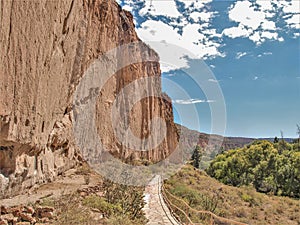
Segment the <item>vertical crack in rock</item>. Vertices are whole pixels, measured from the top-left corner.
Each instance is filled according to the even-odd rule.
[[[12,0],[11,4],[10,17],[9,26],[9,30],[7,42],[8,42],[7,51],[7,55],[10,49],[10,40],[12,28],[12,20],[13,10],[13,6],[14,0]],[[3,7],[3,4],[2,5]]]
[[[74,0],[72,0],[68,13],[64,20],[62,32],[62,34],[66,34],[67,32],[67,25],[70,15],[72,12],[73,7],[74,3]]]

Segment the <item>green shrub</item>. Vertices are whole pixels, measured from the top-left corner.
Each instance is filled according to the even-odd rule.
[[[254,142],[251,144],[239,149],[228,151],[218,155],[211,163],[206,172],[211,176],[226,184],[237,186],[253,184],[256,190],[260,192],[299,198],[300,196],[300,153],[295,146],[284,142],[284,148],[279,149],[279,145],[263,140],[264,141],[259,140]]]
[[[144,224],[144,221],[140,220],[132,220],[127,216],[116,216],[111,218],[110,218],[106,220],[105,220],[104,224],[107,225],[121,225],[119,224],[126,225],[139,225]]]
[[[244,192],[241,196],[242,200],[246,202],[250,202],[249,203],[253,201],[253,200],[252,196],[249,195],[245,193]]]
[[[98,196],[94,195],[90,195],[83,200],[83,205],[88,206],[86,207],[94,208],[99,210],[107,216],[116,215],[120,214],[122,210],[120,206],[118,205],[114,205],[107,202],[102,198]]]

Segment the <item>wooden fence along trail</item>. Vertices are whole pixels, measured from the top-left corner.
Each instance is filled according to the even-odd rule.
[[[184,201],[173,195],[165,189],[161,177],[157,174],[152,180],[145,189],[145,198],[146,204],[144,208],[144,211],[147,218],[149,220],[147,224],[150,225],[177,225],[181,224],[192,225],[201,224],[199,223],[193,223],[190,217],[189,212],[193,212],[200,216],[199,217],[204,219],[208,224],[212,225],[216,224],[229,225],[248,225],[240,222],[218,216],[211,212],[210,211],[198,210],[192,208]],[[181,219],[184,218],[182,222],[177,214],[181,214],[182,215]],[[173,203],[177,201],[177,204]],[[172,199],[173,201],[169,200]]]

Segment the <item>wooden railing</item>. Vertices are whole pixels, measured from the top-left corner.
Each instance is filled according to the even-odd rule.
[[[170,207],[166,201],[169,201],[166,199],[165,198],[161,189],[162,188],[162,184],[161,177],[159,177],[158,184],[158,194],[160,203],[164,212],[172,224],[175,225],[182,224],[179,217],[173,213],[172,212],[171,208]],[[166,211],[163,203],[166,203],[167,206],[170,211],[171,214],[169,217],[169,213]],[[171,216],[174,218],[170,218],[170,216]]]
[[[162,196],[163,200],[169,209],[173,217],[181,224],[183,224],[183,223],[180,218],[173,210],[174,208],[184,215],[185,219],[190,222],[191,225],[192,223],[192,222],[188,216],[185,212],[170,201],[163,190],[164,186],[162,180],[161,182],[161,178],[160,177],[159,184],[159,188],[161,188],[161,190],[160,192]]]
[[[172,194],[167,190],[162,181],[161,187],[161,191],[165,202],[170,209],[170,210],[174,217],[178,219],[182,224],[190,225],[203,224],[201,223],[194,223],[192,218],[191,217],[191,213],[196,214],[198,218],[206,224],[208,224],[212,225],[222,223],[222,224],[231,225],[247,225],[247,224],[222,217],[218,216],[215,214],[209,211],[203,210],[197,210],[191,207],[183,200]],[[170,200],[171,197],[173,201]]]

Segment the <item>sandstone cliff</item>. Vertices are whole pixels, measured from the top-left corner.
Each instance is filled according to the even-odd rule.
[[[121,9],[119,5],[112,0],[19,1],[15,0],[0,1],[0,43],[1,47],[0,62],[0,194],[10,195],[31,187],[36,184],[53,180],[57,175],[74,166],[81,161],[81,155],[74,139],[73,128],[74,122],[73,107],[73,95],[86,70],[93,61],[107,51],[121,45],[139,41],[134,29],[133,19],[131,14]],[[167,136],[159,146],[149,151],[141,152],[135,152],[131,149],[124,148],[115,137],[109,124],[108,115],[111,104],[121,89],[134,80],[141,77],[160,76],[160,72],[157,53],[145,45],[141,45],[132,52],[124,51],[120,56],[127,57],[131,54],[138,56],[145,53],[156,60],[152,62],[145,62],[127,66],[119,71],[109,80],[101,91],[96,106],[97,111],[96,120],[99,135],[112,153],[124,161],[131,161],[135,159],[140,159],[152,161],[159,161],[167,156],[176,146],[178,137],[174,123],[171,102],[166,98],[151,97],[143,100],[136,104],[132,110],[130,125],[135,135],[141,138],[149,136],[149,120],[157,116],[165,120],[167,129]],[[161,86],[159,82],[149,83],[154,92],[161,92]],[[126,102],[118,102],[126,107]]]

